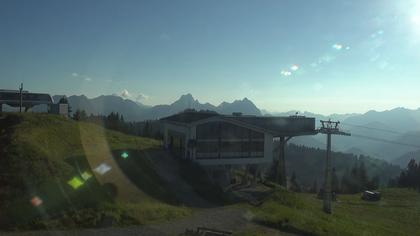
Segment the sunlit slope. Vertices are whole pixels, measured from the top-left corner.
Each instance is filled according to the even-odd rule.
[[[252,210],[255,214],[254,219],[258,223],[284,231],[288,231],[306,235],[352,235],[356,236],[361,235],[419,235],[420,229],[420,193],[414,190],[402,189],[382,189],[382,199],[377,202],[368,202],[360,199],[360,194],[348,195],[338,195],[337,201],[333,203],[333,215],[328,215],[322,211],[322,200],[316,198],[314,194],[288,192],[283,190],[279,190],[267,201],[259,207],[253,207]],[[249,232],[244,235],[270,235],[263,232]]]
[[[95,124],[75,121],[59,116],[44,114],[3,114],[0,120],[0,169],[2,186],[0,194],[0,203],[2,211],[0,217],[7,218],[11,217],[23,222],[39,217],[50,219],[60,215],[63,211],[69,210],[99,207],[105,205],[117,206],[140,223],[166,218],[170,215],[185,214],[184,209],[179,209],[170,205],[176,203],[171,193],[165,189],[164,185],[154,170],[150,161],[142,155],[149,150],[159,148],[159,141],[126,135],[118,132],[107,130]],[[41,204],[36,200],[42,200]]]

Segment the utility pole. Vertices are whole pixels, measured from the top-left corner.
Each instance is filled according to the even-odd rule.
[[[19,89],[20,93],[20,110],[19,108],[20,114],[22,112],[23,100],[23,84],[22,82]]]
[[[351,134],[339,130],[338,126],[340,122],[339,121],[335,122],[330,120],[326,121],[320,120],[322,126],[319,131],[320,133],[327,134],[327,145],[326,164],[325,177],[323,198],[323,209],[325,213],[331,214],[332,212],[331,200],[332,196],[331,184],[332,180],[331,151],[331,136],[332,134],[337,135],[341,135],[350,136]]]

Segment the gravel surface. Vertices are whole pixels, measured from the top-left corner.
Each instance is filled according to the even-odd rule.
[[[268,235],[292,236],[293,234],[281,232],[277,230],[258,225],[252,222],[252,213],[245,209],[230,207],[220,207],[197,211],[191,216],[186,218],[163,223],[156,224],[145,226],[136,226],[121,228],[86,229],[62,231],[41,231],[0,233],[0,235],[9,236],[88,236],[92,235],[115,236],[125,235],[129,236],[148,235],[152,236],[179,235],[185,232],[186,229],[195,229],[198,227],[204,227],[233,232],[241,231],[245,229],[257,229],[264,232]]]

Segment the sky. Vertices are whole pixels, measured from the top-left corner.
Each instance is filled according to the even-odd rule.
[[[183,94],[190,93],[201,102],[208,102],[217,105],[223,101],[229,102],[246,97],[251,100],[261,109],[273,112],[294,110],[315,112],[320,114],[364,112],[374,109],[379,111],[399,107],[417,109],[420,105],[420,0],[293,0],[207,0],[175,1],[77,0],[27,1],[15,0],[1,0],[0,5],[0,89],[16,89],[22,81],[26,90],[54,94],[97,96],[115,94],[149,105],[172,103]]]

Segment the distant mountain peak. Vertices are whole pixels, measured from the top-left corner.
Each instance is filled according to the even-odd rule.
[[[226,102],[222,102],[217,108],[218,108],[218,112],[224,114],[230,114],[234,112],[240,112],[244,114],[251,115],[259,115],[263,114],[261,112],[255,105],[252,101],[245,97],[241,100],[235,100],[231,103]]]
[[[230,103],[228,103],[224,101],[221,103],[220,103],[219,107],[225,106],[229,104]]]
[[[187,99],[194,100],[194,98],[192,94],[190,93],[186,93],[188,94],[181,95],[180,99]]]
[[[172,105],[187,106],[187,108],[193,108],[194,106],[195,105],[199,103],[199,101],[193,98],[192,94],[188,93],[188,94],[181,95],[179,99],[172,103]]]

